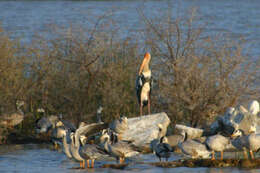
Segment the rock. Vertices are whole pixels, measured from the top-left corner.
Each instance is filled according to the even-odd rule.
[[[128,121],[127,117],[120,117],[119,121],[118,119],[117,119],[113,121],[113,122],[109,124],[109,128],[118,134],[123,134],[128,128]]]
[[[142,116],[128,119],[128,127],[121,135],[122,140],[126,140],[133,141],[134,144],[140,147],[149,147],[150,142],[153,140],[158,138],[159,128],[158,129],[158,124],[162,124],[163,130],[161,130],[165,132],[164,136],[166,134],[167,128],[170,123],[170,120],[166,113],[162,112],[163,113],[159,113],[148,115]]]
[[[201,137],[204,131],[203,129],[189,127],[184,125],[176,124],[175,128],[181,131],[185,131],[187,134],[189,139],[192,139]]]

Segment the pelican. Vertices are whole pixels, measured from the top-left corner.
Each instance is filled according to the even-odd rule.
[[[143,107],[147,105],[148,105],[148,114],[152,113],[151,112],[150,107],[150,99],[152,83],[152,78],[151,71],[149,67],[149,65],[151,57],[150,53],[146,52],[148,53],[145,53],[142,63],[139,70],[137,79],[136,80],[136,91],[138,100],[140,107],[140,115],[142,115]]]
[[[20,100],[16,101],[16,107],[17,111],[11,114],[5,114],[0,116],[0,125],[3,126],[7,127],[12,128],[17,125],[21,123],[23,120],[25,115],[24,114],[22,110],[21,111],[21,107],[24,105],[24,101],[18,101]]]
[[[218,134],[211,136],[207,138],[206,142],[206,146],[211,150],[212,150],[212,160],[215,160],[215,151],[220,152],[221,154],[221,160],[223,160],[223,152],[230,143],[230,139],[227,137],[225,137],[219,134]]]
[[[260,134],[255,134],[255,130],[254,127],[252,127],[251,134],[247,135],[244,134],[243,130],[239,129],[234,132],[234,134],[232,134],[232,137],[236,137],[235,139],[231,141],[232,145],[237,149],[239,150],[243,150],[245,158],[248,158],[247,151],[248,149],[250,154],[250,155],[252,159],[255,159],[253,151],[254,152],[259,151],[260,147]]]
[[[173,151],[170,145],[169,145],[167,137],[163,136],[162,138],[161,136],[159,143],[156,144],[154,148],[156,156],[159,158],[159,159],[161,163],[161,158],[165,158],[167,162],[171,154],[172,153],[169,153]]]
[[[129,142],[121,141],[117,141],[117,142],[112,144],[110,140],[110,137],[106,131],[104,132],[103,132],[101,137],[100,140],[102,141],[102,145],[106,151],[107,152],[112,156],[116,158],[119,162],[120,163],[124,163],[125,159],[125,158],[134,156],[140,153],[136,151],[136,147]]]

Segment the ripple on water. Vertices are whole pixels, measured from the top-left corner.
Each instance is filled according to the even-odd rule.
[[[115,163],[114,161],[96,161],[96,168],[92,169],[78,169],[79,165],[78,163],[74,161],[67,158],[62,152],[51,150],[49,145],[42,145],[33,144],[29,145],[10,145],[8,146],[4,145],[0,146],[0,172],[22,172],[20,173],[42,172],[69,173],[93,172],[98,173],[137,173],[137,172],[144,173],[170,173],[174,172],[176,173],[189,172],[193,173],[197,172],[206,173],[243,173],[249,170],[240,170],[237,168],[226,168],[222,169],[216,168],[183,168],[185,167],[177,168],[161,168],[153,166],[146,164],[139,164],[139,162],[154,162],[159,160],[152,154],[142,155],[127,161],[129,164],[124,170],[120,170],[107,168],[101,168],[102,164]],[[181,158],[173,153],[170,160],[175,160]],[[259,170],[250,170],[251,173],[255,173],[259,172]]]

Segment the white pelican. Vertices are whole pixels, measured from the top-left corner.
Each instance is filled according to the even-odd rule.
[[[138,76],[136,82],[136,91],[138,100],[140,107],[140,115],[142,115],[142,111],[143,107],[147,105],[148,107],[148,114],[152,113],[151,112],[150,107],[150,98],[152,82],[152,78],[151,71],[149,67],[149,62],[150,64],[151,56],[149,52],[145,53],[142,63],[139,70]]]

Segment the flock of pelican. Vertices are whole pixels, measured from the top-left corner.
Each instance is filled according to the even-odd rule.
[[[56,121],[52,127],[55,129],[52,135],[54,139],[60,139],[63,150],[67,157],[80,162],[80,167],[84,169],[86,163],[88,168],[94,167],[95,160],[116,160],[120,163],[124,163],[125,159],[129,157],[133,157],[143,152],[143,148],[138,147],[131,141],[122,140],[120,135],[127,127],[127,117],[122,117],[111,124],[108,129],[101,120],[101,115],[98,115],[98,123],[89,124],[81,123],[77,129],[72,126],[69,126],[60,120]],[[179,148],[183,154],[193,158],[209,158],[211,154],[212,161],[215,159],[215,152],[220,152],[220,159],[223,159],[224,151],[230,150],[243,151],[246,159],[248,150],[251,158],[254,159],[254,152],[260,151],[260,134],[256,134],[256,128],[255,123],[250,124],[250,133],[245,135],[243,129],[239,129],[239,125],[232,122],[235,127],[229,135],[223,134],[221,130],[212,135],[195,139],[188,135],[187,131],[183,130],[178,134],[169,136],[165,136],[165,132],[163,130],[162,124],[158,124],[158,137],[150,142],[149,146],[153,152],[160,160],[165,159],[167,162],[175,148]],[[151,71],[149,67],[151,56],[149,53],[145,53],[142,63],[140,67],[136,81],[136,91],[138,100],[140,107],[140,115],[143,115],[143,107],[147,105],[149,115],[151,112],[151,102],[150,100],[152,84],[152,78]],[[249,112],[255,115],[259,114],[259,103],[255,100],[249,107]],[[41,132],[46,132],[49,127],[45,126],[46,122],[37,122],[41,129],[44,125],[44,129],[44,130],[37,130]],[[98,114],[101,114],[103,108],[99,108]],[[87,136],[94,133],[93,131],[98,132],[93,136]],[[234,111],[234,109],[228,111]]]

